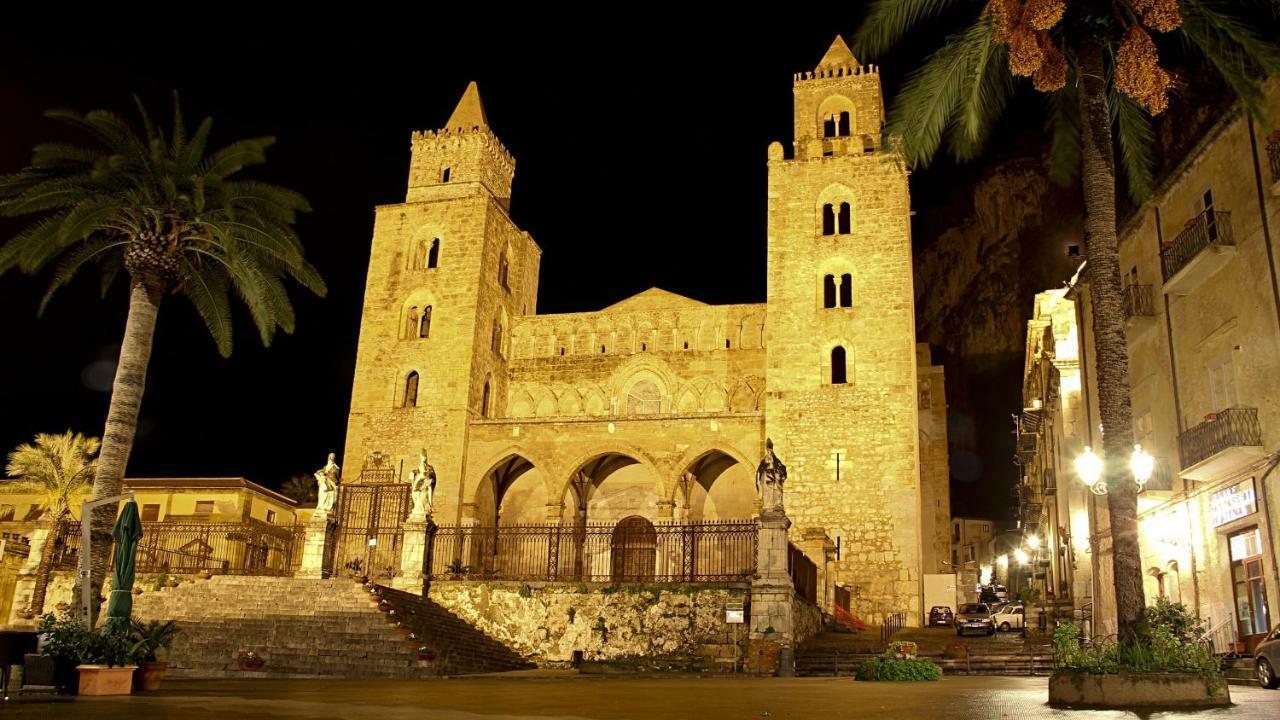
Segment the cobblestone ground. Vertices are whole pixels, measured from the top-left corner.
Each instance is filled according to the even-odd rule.
[[[1151,713],[1057,710],[1047,707],[1045,678],[949,677],[935,683],[859,683],[846,678],[757,679],[741,678],[647,678],[551,677],[535,675],[413,681],[383,680],[240,680],[167,682],[165,690],[155,695],[108,698],[17,699],[0,710],[0,717],[71,720],[80,718],[142,720],[153,718],[349,718],[387,720],[467,720],[507,718],[541,718],[678,720],[832,718],[883,718],[983,720],[1030,720],[1034,718],[1228,718],[1240,720],[1280,718],[1280,692],[1250,687],[1231,687],[1234,707],[1214,711]]]

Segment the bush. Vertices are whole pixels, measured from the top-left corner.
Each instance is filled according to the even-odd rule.
[[[1122,647],[1112,638],[1098,640],[1087,647],[1083,646],[1080,629],[1072,624],[1061,625],[1054,631],[1054,661],[1056,670],[1092,674],[1141,673],[1192,673],[1208,677],[1220,676],[1222,670],[1209,648],[1199,641],[1194,629],[1198,622],[1189,626],[1176,622],[1172,624],[1185,634],[1176,634],[1166,622],[1149,623],[1144,641]],[[1189,636],[1196,636],[1192,641],[1184,640]]]
[[[856,676],[858,680],[871,681],[937,681],[941,676],[941,669],[931,661],[924,659],[901,659],[882,657],[864,661],[859,665]]]
[[[44,617],[37,630],[48,637],[42,653],[73,665],[80,664],[103,664],[113,667],[135,664],[143,657],[145,651],[141,644],[130,637],[127,632],[110,632],[90,630],[81,625],[69,612],[60,617],[49,614]]]
[[[1145,609],[1144,617],[1150,629],[1164,628],[1183,643],[1197,643],[1201,637],[1205,634],[1205,630],[1198,617],[1194,616],[1183,604],[1170,602],[1166,597],[1160,597],[1154,606],[1150,606]]]

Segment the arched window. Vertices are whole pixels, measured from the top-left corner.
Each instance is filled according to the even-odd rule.
[[[823,283],[823,308],[832,308],[836,307],[837,293],[834,275],[829,274],[824,276]]]
[[[498,282],[502,288],[509,290],[509,263],[506,250],[503,250],[500,256],[498,266]]]
[[[447,167],[442,170],[441,181],[443,183],[448,183],[450,179],[451,169]]]
[[[834,235],[836,226],[835,215],[833,205],[828,203],[823,205],[822,214],[822,235]]]
[[[404,388],[404,392],[402,402],[402,407],[408,408],[416,406],[418,392],[419,376],[418,372],[412,371],[407,376]]]
[[[836,136],[837,132],[837,122],[835,116],[828,114],[823,121],[823,138],[831,138]]]
[[[418,338],[429,338],[430,333],[432,310],[432,306],[426,306],[423,310],[418,326]]]
[[[495,318],[493,322],[491,343],[493,351],[499,355],[503,354],[502,353],[503,327],[501,319]]]
[[[611,566],[611,581],[616,582],[650,582],[654,579],[656,562],[656,532],[652,523],[643,517],[632,515],[618,522],[613,531],[610,544]]]
[[[849,202],[844,202],[840,204],[838,218],[838,230],[839,234],[847,234],[851,232],[851,208]]]
[[[626,411],[628,415],[653,414],[660,412],[661,408],[661,392],[655,384],[647,380],[641,380],[631,387],[626,400]]]
[[[480,412],[481,417],[487,418],[490,414],[490,403],[491,389],[490,382],[486,380],[482,389],[482,394]]]
[[[848,273],[841,275],[840,282],[839,303],[840,307],[847,308],[852,307],[852,276]]]
[[[833,385],[844,384],[847,382],[846,375],[846,350],[841,346],[835,346],[831,352],[831,382]]]
[[[839,112],[837,134],[842,137],[848,137],[851,133],[851,117],[850,112],[846,111]]]
[[[427,257],[426,268],[430,269],[438,266],[440,246],[440,238],[434,238],[430,246],[430,249]]]
[[[417,306],[411,306],[406,313],[406,320],[402,337],[407,338],[411,338],[415,328],[418,327],[419,319]]]

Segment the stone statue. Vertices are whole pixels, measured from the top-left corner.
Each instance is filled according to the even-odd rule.
[[[419,464],[417,468],[410,471],[409,480],[413,505],[410,516],[417,518],[425,517],[434,511],[434,491],[437,480],[435,470],[427,461],[427,455],[425,449],[420,451]]]
[[[316,471],[314,475],[317,481],[317,502],[316,511],[317,515],[327,514],[332,508],[336,497],[337,488],[340,478],[340,469],[335,460],[336,454],[331,452],[324,467]]]
[[[783,513],[783,488],[787,475],[786,467],[773,451],[773,444],[771,439],[766,439],[766,452],[758,467],[756,475],[756,488],[761,500],[761,514],[772,512]]]

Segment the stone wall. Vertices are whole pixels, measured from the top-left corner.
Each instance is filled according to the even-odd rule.
[[[746,625],[730,625],[725,622],[726,603],[746,601],[747,589],[700,586],[601,586],[595,585],[456,582],[434,582],[430,589],[429,598],[501,643],[542,664],[572,661],[574,651],[581,650],[585,660],[604,660],[648,656],[700,656],[727,660],[734,657],[736,641],[746,639]]]
[[[822,631],[822,612],[819,607],[797,596],[792,599],[792,620],[795,646],[799,646]]]

